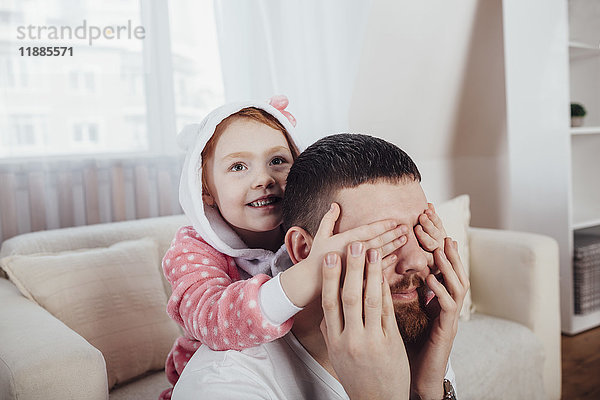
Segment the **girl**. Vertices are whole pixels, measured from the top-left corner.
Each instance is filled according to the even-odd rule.
[[[186,127],[177,139],[187,150],[180,183],[180,202],[192,225],[180,228],[163,260],[163,272],[173,288],[166,311],[183,329],[185,335],[177,339],[166,361],[166,372],[169,382],[174,385],[190,357],[202,343],[215,350],[239,350],[283,337],[292,327],[292,316],[321,292],[321,261],[328,251],[342,251],[351,240],[364,241],[367,247],[380,248],[384,257],[384,266],[395,263],[394,251],[405,243],[408,229],[391,220],[381,221],[332,236],[333,227],[340,211],[337,204],[326,214],[315,237],[315,243],[308,258],[292,267],[283,243],[285,233],[281,226],[281,205],[288,171],[296,157],[305,146],[301,139],[295,136],[293,116],[284,110],[288,103],[284,95],[265,103],[242,103],[225,105],[213,111],[200,124]],[[161,399],[170,399],[172,388],[161,393]]]

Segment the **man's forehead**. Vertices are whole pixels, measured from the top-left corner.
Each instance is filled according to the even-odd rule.
[[[400,223],[412,226],[417,223],[417,218],[427,207],[427,200],[419,182],[410,180],[395,183],[380,181],[373,183],[367,183],[351,188],[346,188],[339,190],[334,200],[340,204],[341,214],[338,220],[338,231],[341,232],[362,225],[389,218],[397,219]]]

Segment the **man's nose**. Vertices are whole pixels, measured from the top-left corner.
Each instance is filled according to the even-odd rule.
[[[276,183],[274,176],[268,168],[263,167],[256,170],[253,182],[253,188],[257,189],[260,188],[268,188],[274,185],[275,181]]]
[[[410,274],[419,274],[428,269],[428,262],[425,250],[421,248],[415,235],[411,229],[407,235],[407,243],[396,252],[398,259],[395,269],[396,273],[401,275]]]

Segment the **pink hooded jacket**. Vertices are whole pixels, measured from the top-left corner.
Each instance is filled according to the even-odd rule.
[[[201,153],[219,123],[228,116],[246,107],[255,107],[267,111],[281,122],[300,151],[307,146],[295,136],[295,129],[282,110],[265,103],[255,102],[246,102],[225,105],[213,111],[201,123],[187,126],[178,136],[178,142],[187,152],[182,171],[179,192],[180,202],[186,215],[193,225],[182,227],[177,233],[163,260],[163,271],[172,287],[172,294],[168,302],[167,312],[183,329],[185,335],[177,339],[166,361],[166,374],[170,384],[175,385],[187,362],[202,343],[214,350],[239,350],[274,340],[284,335],[291,329],[293,315],[300,310],[288,299],[280,285],[278,274],[292,265],[284,246],[274,253],[267,249],[249,249],[221,216],[217,210],[204,204],[201,197],[202,184]],[[170,399],[172,387],[161,393],[160,399]]]

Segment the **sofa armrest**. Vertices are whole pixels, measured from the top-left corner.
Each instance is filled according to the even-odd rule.
[[[0,399],[108,399],[108,389],[105,363],[101,352],[41,307],[24,297],[12,283],[5,279],[0,278]]]
[[[470,276],[473,302],[478,312],[510,320],[521,324],[531,329],[543,345],[545,353],[544,378],[547,395],[551,398],[560,397],[561,373],[560,334],[560,323],[559,254],[557,241],[549,237],[537,234],[493,229],[470,228],[469,233],[470,257]]]

